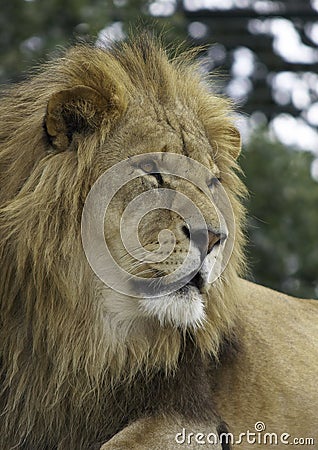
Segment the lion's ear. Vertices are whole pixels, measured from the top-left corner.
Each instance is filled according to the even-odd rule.
[[[72,88],[60,91],[52,95],[48,102],[45,120],[45,127],[51,143],[53,147],[60,151],[66,150],[72,142],[75,133],[88,134],[103,126],[103,132],[107,132],[111,126],[121,115],[125,108],[124,102],[114,87],[103,93],[103,95],[96,90],[86,86],[79,85]]]
[[[237,128],[233,126],[229,130],[229,134],[230,152],[231,156],[235,159],[237,159],[241,152],[242,144],[241,136],[240,133]]]

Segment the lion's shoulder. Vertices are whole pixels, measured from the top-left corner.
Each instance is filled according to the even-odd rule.
[[[272,315],[289,310],[292,318],[295,313],[297,315],[301,313],[305,315],[307,310],[309,317],[313,314],[318,314],[318,301],[314,300],[298,298],[285,294],[281,292],[240,278],[238,285],[240,299],[248,309],[251,308],[251,314],[256,315],[258,311],[262,314],[266,313]]]
[[[307,348],[307,340],[311,340],[313,336],[318,336],[318,329],[317,325],[318,315],[318,301],[293,297],[283,293],[255,283],[241,279],[238,284],[239,288],[238,299],[239,297],[239,306],[242,316],[242,323],[244,323],[245,334],[252,340],[258,335],[270,345],[276,346],[281,340],[292,339],[297,335],[299,340],[303,340],[304,348]]]
[[[318,418],[315,410],[318,402],[318,394],[316,386],[318,374],[318,301],[295,298],[274,290],[243,280],[238,283],[239,291],[239,305],[241,313],[240,346],[234,360],[224,361],[217,374],[217,388],[215,392],[215,401],[225,420],[233,432],[238,434],[249,428],[253,429],[256,422],[261,421],[265,423],[266,430],[277,433],[285,431],[295,436],[299,435],[314,436],[318,427]],[[303,411],[299,415],[299,408]]]

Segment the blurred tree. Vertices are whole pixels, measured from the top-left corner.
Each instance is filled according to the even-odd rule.
[[[303,111],[305,113],[318,99],[316,90],[318,75],[317,29],[318,9],[317,2],[310,0],[288,0],[280,1],[262,0],[258,1],[248,0],[231,0],[222,2],[217,0],[183,0],[189,35],[196,44],[211,44],[208,51],[208,63],[209,69],[221,68],[223,72],[231,75],[225,83],[225,90],[240,103],[244,111],[250,114],[256,111],[262,111],[270,120],[282,112],[297,116]],[[303,118],[310,123],[308,115],[304,113]]]
[[[248,227],[250,263],[252,279],[268,286],[297,296],[312,297],[318,296],[318,260],[317,241],[318,219],[317,209],[318,201],[318,183],[311,178],[310,171],[310,164],[313,158],[310,153],[286,148],[280,143],[272,141],[263,131],[254,135],[244,152],[240,162],[245,174],[245,182],[250,192],[250,196],[247,203],[249,215]]]
[[[182,39],[186,37],[185,19],[181,11],[177,8],[177,2],[171,2],[170,14],[163,17],[158,9],[154,8],[154,15],[151,14],[151,7],[158,2],[146,0],[50,0],[43,1],[37,0],[0,0],[1,13],[0,20],[0,52],[1,56],[0,73],[0,82],[18,81],[26,70],[51,56],[51,53],[56,51],[57,46],[65,46],[77,40],[103,40],[108,35],[114,38],[124,37],[124,32],[131,28],[140,27],[150,24],[159,30],[166,28],[167,42],[177,38]],[[154,16],[158,13],[159,17],[154,20]]]

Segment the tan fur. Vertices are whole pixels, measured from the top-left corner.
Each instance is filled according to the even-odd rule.
[[[231,119],[231,106],[228,101],[211,93],[207,84],[188,55],[169,61],[162,49],[144,38],[132,40],[111,51],[83,46],[74,47],[63,57],[47,65],[38,75],[5,93],[1,101],[0,138],[1,201],[0,218],[1,247],[0,306],[1,319],[0,340],[1,346],[0,447],[4,449],[86,449],[110,438],[132,420],[145,413],[136,385],[139,376],[147,386],[163,370],[165,381],[176,371],[185,340],[185,331],[149,318],[131,317],[121,309],[120,304],[133,306],[134,299],[124,298],[103,286],[89,267],[83,252],[80,236],[80,223],[83,204],[92,185],[101,174],[115,163],[135,154],[160,151],[185,154],[207,166],[216,176],[220,175],[231,202],[236,220],[236,238],[234,250],[225,272],[205,295],[207,317],[203,327],[191,330],[191,340],[205,362],[210,355],[217,359],[225,337],[231,341],[239,318],[240,284],[238,276],[244,268],[242,223],[244,212],[239,199],[246,192],[235,172],[241,141]],[[106,230],[119,253],[118,234],[112,235],[112,230],[133,191],[125,189],[117,195]],[[147,229],[161,229],[160,216],[150,216]],[[136,180],[133,193],[143,188]],[[158,430],[164,429],[159,419]]]
[[[287,432],[290,436],[289,443],[294,438],[313,438],[315,445],[301,445],[305,449],[316,448],[318,440],[318,417],[317,413],[318,397],[317,383],[318,373],[318,301],[297,299],[241,279],[239,286],[240,296],[239,304],[244,313],[240,335],[241,348],[237,357],[225,363],[216,375],[217,384],[214,397],[222,417],[236,436],[248,430],[255,431],[254,424],[259,421],[265,422],[267,433],[275,433],[279,436]],[[244,448],[262,450],[265,445],[249,444],[245,442]],[[289,446],[281,444],[281,448],[295,448],[292,442]]]
[[[1,100],[0,152],[1,180],[1,326],[2,382],[0,440],[1,448],[23,448],[24,442],[34,450],[46,446],[60,449],[83,448],[117,431],[116,420],[105,401],[116,383],[131,380],[139,370],[149,375],[161,366],[168,373],[176,366],[184,336],[173,326],[160,327],[156,320],[121,321],[120,315],[115,328],[109,320],[99,293],[100,288],[83,254],[80,236],[80,217],[85,198],[94,181],[110,166],[132,154],[159,150],[165,145],[165,151],[182,153],[185,146],[194,159],[217,166],[233,204],[238,222],[236,247],[227,271],[210,294],[211,298],[207,305],[208,319],[205,325],[194,334],[195,341],[202,352],[217,354],[224,335],[231,333],[235,319],[235,277],[240,264],[242,234],[239,225],[242,209],[237,198],[244,190],[233,170],[235,162],[231,155],[239,152],[227,101],[210,93],[188,56],[169,62],[164,52],[145,38],[111,52],[83,46],[72,49],[62,58],[49,64],[37,76],[8,91]],[[107,106],[102,115],[102,102]],[[107,290],[107,296],[117,295]]]
[[[171,417],[167,416],[159,416],[157,417],[150,417],[136,421],[117,434],[109,441],[101,447],[101,450],[163,450],[161,449],[170,450],[185,447],[188,449],[197,449],[206,447],[200,443],[200,437],[198,438],[199,444],[194,437],[199,433],[207,435],[210,433],[217,435],[217,428],[212,424],[203,423],[199,424],[191,421],[186,422],[179,417],[175,416]],[[179,442],[184,438],[180,434],[185,427],[193,433],[193,435],[186,444],[178,444],[175,437],[179,435]],[[218,450],[222,450],[221,443],[215,444],[208,444],[208,449]]]

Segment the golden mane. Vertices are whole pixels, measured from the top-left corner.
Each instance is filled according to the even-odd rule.
[[[135,98],[147,98],[173,109],[176,101],[192,110],[204,126],[213,150],[213,156],[222,174],[223,183],[231,202],[236,220],[236,243],[229,265],[214,291],[206,324],[191,337],[202,354],[211,353],[217,358],[224,337],[232,334],[236,319],[236,278],[245,265],[242,253],[243,235],[241,229],[244,213],[239,199],[246,192],[236,173],[237,135],[232,123],[231,106],[228,101],[211,93],[205,80],[188,54],[169,61],[163,48],[146,38],[136,38],[108,50],[80,45],[66,52],[65,56],[49,63],[34,77],[3,92],[0,108],[0,199],[1,267],[0,284],[1,406],[0,448],[56,449],[85,448],[114,434],[126,422],[115,402],[129,414],[133,400],[122,386],[134,382],[143,373],[150,379],[162,371],[167,375],[171,369],[176,370],[185,337],[179,330],[169,326],[162,328],[148,321],[140,331],[135,323],[129,331],[123,330],[123,340],[117,343],[109,342],[109,332],[101,305],[96,299],[96,287],[92,273],[83,255],[80,234],[81,213],[86,196],[98,175],[94,162],[100,148],[108,145],[129,112],[129,103]],[[53,97],[58,102],[57,93],[78,86],[90,88],[109,99],[109,109],[103,117],[95,113],[83,132],[77,132],[70,149],[63,151],[66,140],[52,138],[47,128],[48,104]],[[121,157],[126,158],[126,148]]]

